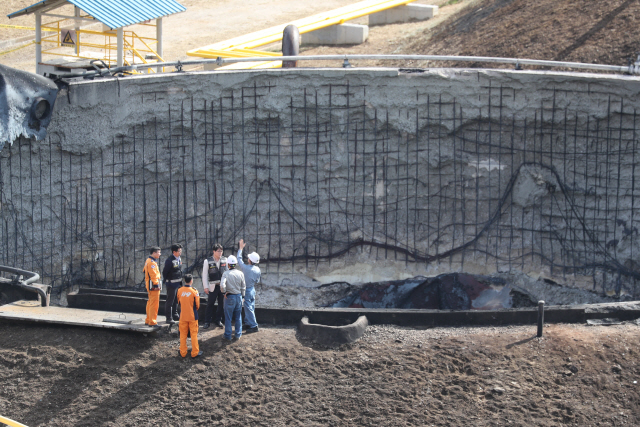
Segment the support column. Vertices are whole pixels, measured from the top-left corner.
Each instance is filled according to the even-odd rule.
[[[123,27],[119,27],[121,28],[117,28],[117,66],[120,67],[124,65],[124,34]]]
[[[35,61],[36,65],[35,70],[36,74],[40,74],[40,63],[42,60],[41,36],[41,17],[40,13],[35,13],[35,25],[36,29],[35,42],[36,49],[35,54]]]
[[[157,41],[156,52],[158,56],[157,61],[160,62],[163,57],[163,26],[162,18],[156,18],[156,37]],[[156,67],[156,73],[160,73],[163,71],[162,67]]]
[[[80,36],[79,32],[80,28],[79,19],[76,19],[74,23],[74,29],[76,32],[76,55],[80,55]],[[77,18],[81,17],[80,16],[80,10],[78,7],[74,6],[74,16]]]
[[[158,55],[162,58],[163,58],[163,35],[162,18],[158,18],[157,20],[156,18],[156,36],[157,42],[156,51]],[[158,60],[160,60],[159,57]]]

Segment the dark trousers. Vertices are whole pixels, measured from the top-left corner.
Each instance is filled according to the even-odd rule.
[[[166,282],[166,295],[165,312],[165,316],[167,321],[173,318],[173,315],[177,314],[177,306],[178,302],[176,297],[177,295],[177,291],[181,285],[181,283],[175,283]]]
[[[207,307],[205,315],[205,323],[212,323],[214,311],[214,304],[217,298],[217,306],[215,318],[215,323],[222,321],[223,313],[224,298],[224,294],[221,293],[219,285],[216,285],[214,291],[208,293]]]

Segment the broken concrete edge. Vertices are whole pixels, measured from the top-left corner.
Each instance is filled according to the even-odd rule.
[[[313,341],[321,345],[330,347],[337,346],[354,342],[362,337],[368,325],[368,321],[366,316],[359,316],[357,320],[350,324],[342,326],[334,326],[310,323],[308,317],[304,316],[298,324],[298,331],[302,337]]]
[[[528,324],[536,325],[538,307],[495,310],[468,310],[464,311],[417,309],[344,308],[295,308],[256,306],[256,315],[259,323],[266,325],[297,325],[304,316],[308,317],[311,322],[325,325],[353,323],[361,316],[366,316],[369,324],[390,324],[411,327]],[[623,321],[640,318],[640,301],[554,306],[545,307],[544,319],[546,323],[585,323],[589,319],[617,318]],[[68,296],[69,307],[100,310],[137,313],[142,314],[146,313],[146,293],[121,291],[122,295],[108,295],[108,291],[100,290],[104,293],[80,293]],[[203,320],[207,302],[203,298],[199,312]]]

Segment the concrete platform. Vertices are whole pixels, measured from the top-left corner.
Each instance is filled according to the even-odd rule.
[[[302,44],[337,45],[354,45],[364,43],[368,38],[369,27],[365,25],[353,24],[343,24],[339,25],[335,25],[310,32],[302,34]]]
[[[163,324],[158,327],[150,327],[144,324],[145,315],[117,312],[90,310],[51,306],[42,308],[37,301],[20,300],[12,303],[0,306],[0,320],[7,320],[25,322],[77,326],[122,330],[141,333],[155,333],[164,329],[168,329],[169,325]]]

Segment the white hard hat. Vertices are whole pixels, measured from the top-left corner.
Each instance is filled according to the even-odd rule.
[[[255,264],[259,263],[260,259],[259,253],[253,252],[248,255],[249,261],[250,259],[252,263]]]
[[[235,265],[237,264],[237,260],[235,256],[231,255],[228,257],[227,258],[227,263],[230,265]]]

